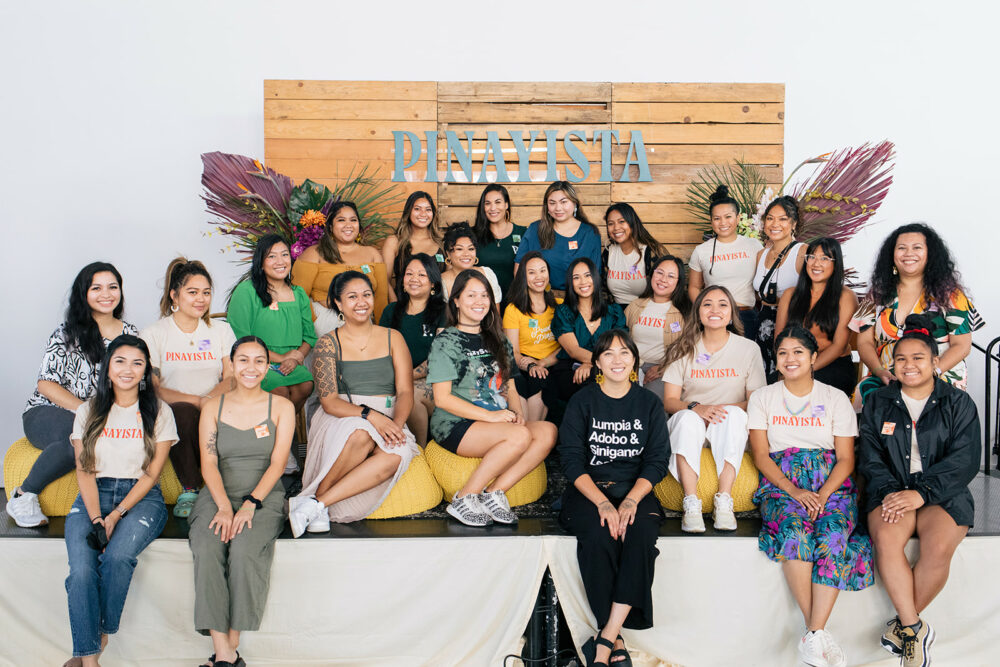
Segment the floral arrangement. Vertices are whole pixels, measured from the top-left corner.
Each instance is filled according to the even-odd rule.
[[[359,243],[374,245],[395,231],[386,221],[386,213],[403,199],[396,185],[385,186],[367,166],[362,166],[356,175],[353,169],[343,184],[332,189],[307,179],[298,186],[289,178],[249,157],[218,152],[202,154],[203,167],[202,182],[207,210],[218,219],[209,222],[215,229],[207,234],[218,233],[231,237],[234,241],[224,250],[235,250],[244,262],[249,260],[259,238],[269,233],[278,233],[289,245],[293,259],[301,255],[305,249],[317,243],[324,233],[328,215],[335,203],[342,200],[353,201],[358,208],[360,223]]]

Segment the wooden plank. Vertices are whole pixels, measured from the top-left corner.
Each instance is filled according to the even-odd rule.
[[[496,123],[500,122],[539,123],[606,123],[611,121],[610,105],[605,103],[579,104],[547,104],[525,103],[516,104],[481,102],[443,102],[438,105],[438,122],[451,122],[462,123],[483,122]]]
[[[631,203],[640,202],[646,202],[665,203],[686,201],[686,195],[678,191],[677,184],[665,184],[661,182],[653,183],[613,183],[611,187],[612,200]],[[684,193],[690,180],[681,184]],[[777,189],[780,185],[771,184],[772,189]],[[679,193],[682,198],[678,197]]]
[[[784,102],[785,84],[765,83],[613,83],[612,87],[613,103],[633,101],[637,102]]]
[[[443,183],[438,186],[438,192],[442,205],[477,206],[484,185],[449,184]],[[540,209],[545,190],[549,186],[549,182],[536,184],[504,184],[508,191],[512,202],[515,206],[529,204]],[[573,186],[583,204],[607,204],[610,196],[610,186],[606,184],[593,185],[580,184]]]
[[[544,146],[546,135],[539,130],[557,130],[557,139],[561,142],[567,131],[576,130],[584,132],[587,139],[587,143],[591,143],[594,131],[612,129],[610,124],[590,124],[584,123],[554,124],[541,129],[537,124],[505,123],[500,124],[487,122],[479,123],[462,122],[464,123],[442,123],[440,129],[442,133],[447,130],[456,132],[463,138],[466,131],[474,132],[474,141],[477,137],[485,140],[487,131],[497,131],[501,137],[508,136],[508,131],[521,132],[526,141],[531,131],[539,131],[536,140],[536,146]],[[582,146],[584,142],[575,138],[574,142]]]
[[[437,101],[437,83],[431,81],[423,82],[401,81],[361,81],[331,80],[327,81],[313,80],[264,80],[264,99],[318,99],[341,100],[422,100]]]
[[[270,160],[278,158],[297,159],[334,159],[350,156],[360,160],[371,159],[386,159],[393,154],[394,142],[390,140],[304,139],[272,139],[265,139],[265,159]]]
[[[738,159],[750,164],[769,165],[781,165],[783,161],[783,145],[779,144],[722,144],[718,145],[698,144],[645,144],[647,161],[651,165],[707,164],[733,162]],[[614,163],[621,164],[625,162],[628,145],[613,148],[612,158]]]
[[[368,139],[393,140],[393,131],[407,130],[420,134],[438,129],[437,123],[430,121],[365,121],[361,120],[341,121],[311,120],[273,120],[265,123],[265,138],[270,139]]]
[[[695,124],[629,124],[625,125],[615,124],[612,128],[619,130],[620,143],[628,145],[633,130],[641,130],[644,144],[782,144],[784,125],[780,124]]]
[[[612,84],[604,82],[438,82],[438,91],[437,98],[439,102],[607,102],[611,100]]]
[[[784,103],[698,103],[676,102],[671,103],[627,102],[616,102],[613,106],[613,121],[619,123],[702,123],[707,122],[730,123],[782,123],[784,119]]]
[[[699,172],[704,169],[706,165],[650,165],[650,173],[654,183],[634,183],[630,185],[643,186],[673,184],[688,184],[699,177]],[[781,169],[774,167],[759,167],[762,174],[769,182],[776,182],[780,183],[783,178]],[[613,187],[623,186],[629,184],[616,182]]]
[[[671,244],[698,244],[702,242],[702,233],[699,228],[689,223],[657,223],[646,223],[645,226],[656,239],[662,243]]]
[[[656,238],[667,246],[668,251],[675,256],[683,260],[687,263],[694,249],[699,243],[682,244],[671,242],[665,239],[660,239],[654,235],[654,238]]]
[[[411,101],[407,100],[376,101],[370,100],[306,100],[264,99],[264,121],[289,119],[304,120],[324,120],[336,122],[344,120],[396,120],[400,121],[425,120],[433,121],[437,119],[437,105],[434,101],[418,100]]]

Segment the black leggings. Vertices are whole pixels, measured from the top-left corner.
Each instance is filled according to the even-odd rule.
[[[20,487],[22,491],[36,494],[41,492],[46,486],[75,469],[75,454],[69,438],[71,434],[75,417],[74,413],[61,407],[45,405],[33,407],[23,413],[22,418],[24,434],[34,447],[43,451]]]
[[[577,556],[588,601],[600,627],[607,625],[612,603],[628,604],[632,606],[623,626],[632,629],[647,629],[653,626],[652,588],[655,560],[658,553],[656,542],[663,517],[662,510],[652,491],[638,504],[634,523],[627,528],[624,540],[612,540],[607,526],[600,526],[600,516],[596,506],[571,485],[564,494],[560,522],[566,530],[577,537]],[[616,508],[631,488],[632,484],[618,483],[609,488],[601,489]]]

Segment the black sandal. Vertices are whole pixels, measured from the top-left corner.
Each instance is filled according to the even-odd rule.
[[[601,665],[604,667],[609,667],[609,662],[596,662],[596,652],[598,644],[605,646],[613,651],[614,647],[614,642],[609,641],[598,633],[596,636],[587,640],[582,647],[583,657],[587,667],[594,667]]]
[[[199,667],[214,667],[216,654],[214,652],[206,662],[200,664]]]
[[[236,655],[236,659],[234,662],[222,661],[214,661],[214,667],[246,667],[246,663],[240,656],[239,652],[237,650]]]
[[[617,649],[613,649],[609,657],[609,663],[610,667],[632,667],[632,663],[631,658],[624,641],[624,640],[620,634],[615,641],[621,641],[624,648]],[[622,657],[623,659],[616,661],[612,660],[616,657]]]

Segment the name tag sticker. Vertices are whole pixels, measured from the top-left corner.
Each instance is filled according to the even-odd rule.
[[[570,250],[574,250],[578,249],[578,242],[574,240],[568,242],[568,247]]]
[[[512,242],[515,243],[520,243],[521,239],[521,235],[517,234],[512,234]]]
[[[442,263],[444,262],[444,258],[442,254],[438,253],[434,255],[436,262]]]
[[[255,426],[254,429],[257,438],[263,438],[269,436],[269,430],[267,424],[260,424],[262,425]]]
[[[199,341],[197,348],[200,351],[205,351],[211,348],[211,341],[208,339],[204,339]]]
[[[825,416],[825,405],[814,405],[812,411],[812,416],[816,418],[821,418]]]
[[[708,365],[710,361],[711,357],[708,353],[702,353],[696,356],[696,363],[703,365]]]
[[[393,403],[393,397],[391,396],[387,396],[386,399],[385,407],[387,408],[391,408]]]
[[[532,328],[537,328],[538,326],[538,320],[536,319],[529,319],[529,327]]]
[[[893,435],[896,425],[894,422],[884,422],[881,430],[881,434],[886,435]]]
[[[673,333],[679,333],[682,328],[682,323],[675,321],[670,323],[670,331]]]
[[[629,267],[629,272],[630,274],[634,274],[637,273],[637,266],[634,265]]]
[[[372,271],[371,267],[367,264],[363,264],[362,266],[361,264],[361,269],[362,273],[367,274],[371,273]]]
[[[279,309],[278,302],[274,300],[272,300],[271,305],[270,303],[269,309],[273,311],[278,311]]]

